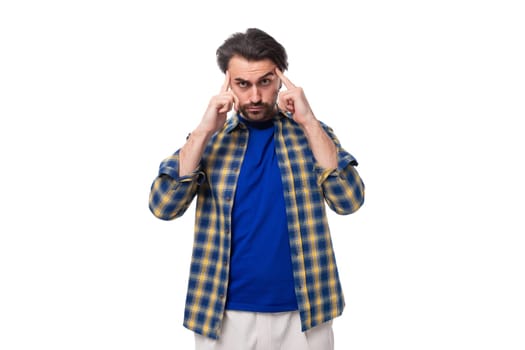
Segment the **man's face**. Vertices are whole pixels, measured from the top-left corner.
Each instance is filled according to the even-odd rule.
[[[229,63],[228,69],[230,76],[230,85],[232,90],[239,100],[239,109],[243,116],[247,119],[255,121],[269,120],[276,114],[276,103],[280,85],[280,80],[275,73],[276,66],[271,60],[267,59],[259,61],[249,61],[242,57],[238,56],[233,56]]]

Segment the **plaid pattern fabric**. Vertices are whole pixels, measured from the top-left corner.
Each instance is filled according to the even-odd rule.
[[[349,214],[357,210],[364,202],[364,185],[354,167],[358,164],[353,157],[342,148],[332,129],[323,124],[323,128],[336,144],[338,152],[338,169],[322,169],[317,165],[301,127],[291,119],[280,113],[275,117],[274,128],[275,146],[283,185],[295,287],[303,331],[339,316],[344,309],[344,299],[340,283],[325,210],[325,203],[338,214]],[[197,194],[194,240],[184,319],[184,326],[200,334],[215,339],[219,338],[228,284],[231,239],[231,214],[235,189],[248,139],[248,130],[237,116],[231,116],[221,130],[213,136],[206,148],[199,167],[191,175],[178,177],[178,151],[161,163],[158,176],[153,182],[150,195],[150,209],[155,216],[167,221],[183,215]]]

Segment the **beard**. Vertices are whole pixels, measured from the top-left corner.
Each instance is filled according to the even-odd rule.
[[[260,121],[272,119],[276,112],[275,104],[271,104],[260,102],[256,103],[249,103],[242,105],[239,109],[243,116],[249,120]]]

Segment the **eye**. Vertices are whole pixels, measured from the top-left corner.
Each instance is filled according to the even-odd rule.
[[[266,86],[270,85],[271,81],[270,79],[266,78],[264,80],[263,78],[260,82],[260,85],[265,86]]]
[[[237,85],[241,88],[246,88],[250,85],[247,84],[249,83],[244,81],[239,81]]]

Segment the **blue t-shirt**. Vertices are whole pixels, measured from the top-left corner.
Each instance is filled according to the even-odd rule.
[[[273,121],[253,122],[242,119],[249,130],[248,144],[237,184],[232,211],[232,246],[229,282],[226,304],[226,309],[259,312],[284,312],[298,309],[294,285],[285,207],[280,171],[274,145],[274,132]]]

